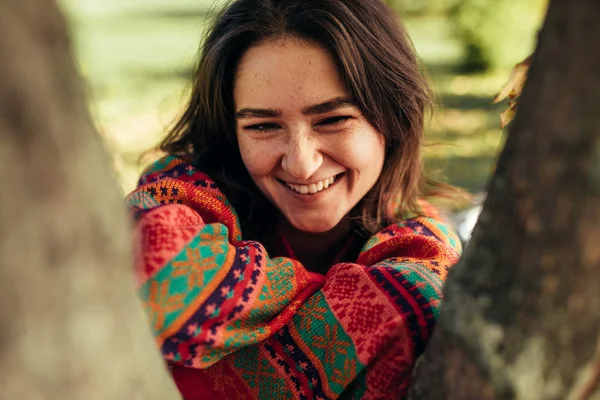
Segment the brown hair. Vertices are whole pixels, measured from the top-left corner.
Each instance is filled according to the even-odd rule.
[[[409,213],[419,213],[417,199],[441,192],[445,186],[428,179],[423,174],[421,153],[425,114],[432,105],[431,89],[421,72],[412,43],[394,12],[382,0],[235,0],[218,14],[202,45],[200,61],[196,69],[193,89],[187,108],[161,144],[161,149],[171,154],[185,156],[220,184],[241,218],[245,233],[258,234],[273,209],[252,182],[242,162],[235,134],[233,90],[236,68],[247,49],[266,40],[288,36],[317,43],[330,51],[337,63],[341,77],[350,95],[367,119],[385,137],[386,157],[382,173],[376,184],[352,212],[362,229],[369,233],[379,230]]]

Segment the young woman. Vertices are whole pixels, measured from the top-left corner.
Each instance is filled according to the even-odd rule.
[[[268,399],[401,398],[406,394],[413,365],[433,331],[440,303],[442,283],[450,266],[457,261],[460,243],[423,199],[443,188],[423,176],[421,156],[424,114],[430,104],[430,90],[420,73],[412,44],[391,10],[380,0],[239,0],[231,2],[217,17],[203,45],[189,106],[160,147],[170,155],[150,166],[127,201],[135,215],[137,273],[140,290],[156,340],[185,399]]]

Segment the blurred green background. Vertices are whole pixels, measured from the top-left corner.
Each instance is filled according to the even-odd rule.
[[[61,4],[70,23],[77,62],[86,81],[90,108],[97,126],[114,158],[116,173],[124,193],[133,189],[137,177],[144,164],[138,161],[142,153],[156,145],[169,125],[182,109],[190,81],[190,74],[210,10],[225,2],[220,0],[62,0]],[[505,136],[499,126],[499,115],[506,104],[492,105],[492,99],[505,82],[512,66],[529,55],[534,48],[537,32],[543,19],[547,0],[388,0],[407,26],[416,48],[428,71],[441,104],[428,125],[426,136],[430,145],[426,148],[426,166],[431,173],[476,193],[484,190]]]

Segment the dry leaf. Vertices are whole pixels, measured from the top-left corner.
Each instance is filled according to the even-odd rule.
[[[497,103],[508,97],[508,109],[503,112],[500,117],[501,121],[501,127],[504,128],[512,121],[516,113],[518,100],[526,81],[528,72],[531,62],[532,56],[530,56],[513,67],[508,80],[500,91],[495,97],[493,102]]]
[[[509,101],[509,107],[504,111],[500,114],[501,128],[505,127],[513,120],[515,115],[516,115],[517,103],[516,101]]]

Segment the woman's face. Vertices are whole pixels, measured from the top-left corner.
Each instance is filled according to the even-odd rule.
[[[296,229],[309,232],[325,232],[335,227],[375,184],[382,170],[385,151],[384,139],[367,120],[353,103],[343,84],[332,56],[325,49],[294,39],[280,39],[263,43],[249,49],[242,58],[235,78],[234,97],[236,112],[236,131],[242,159],[250,175],[260,190],[281,212]]]

